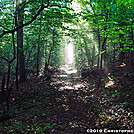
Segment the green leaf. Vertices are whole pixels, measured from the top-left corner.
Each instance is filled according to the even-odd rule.
[[[101,54],[102,54],[106,51],[102,51]]]
[[[121,34],[125,34],[123,30],[119,30],[119,31]]]
[[[112,97],[115,97],[117,95],[113,94],[112,93]]]
[[[107,97],[107,94],[104,94],[103,97]]]

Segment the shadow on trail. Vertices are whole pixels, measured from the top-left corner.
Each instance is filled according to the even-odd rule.
[[[61,72],[54,75],[53,77],[53,81],[51,84],[57,89],[54,95],[55,96],[51,96],[52,104],[56,105],[55,106],[52,113],[53,113],[51,117],[54,122],[55,125],[53,130],[55,134],[56,133],[72,134],[82,134],[87,132],[87,129],[94,128],[95,128],[97,115],[98,115],[96,108],[95,110],[94,102],[92,97],[89,97],[91,93],[87,90],[88,88],[87,84],[83,81],[82,81],[80,77],[73,68],[67,68],[66,71],[61,71]]]
[[[35,133],[44,134],[86,134],[88,129],[101,129],[105,128],[112,129],[133,129],[133,122],[132,118],[134,113],[129,109],[128,105],[123,106],[125,101],[127,105],[128,103],[132,104],[133,96],[129,96],[129,98],[124,93],[124,98],[121,98],[121,95],[117,91],[117,87],[106,88],[100,89],[95,88],[95,79],[90,79],[86,82],[87,81],[82,80],[79,74],[76,69],[70,66],[65,66],[62,70],[56,71],[54,75],[52,75],[52,80],[47,80],[45,76],[38,77],[30,80],[20,85],[20,94],[18,98],[18,92],[14,89],[12,92],[10,99],[10,114],[12,118],[7,120],[0,121],[0,134],[10,133],[23,134]],[[0,115],[3,111],[1,106],[5,107],[5,104],[0,104]],[[129,103],[126,102],[129,99]]]
[[[67,70],[61,70],[53,75],[51,81],[47,81],[45,76],[40,77],[24,83],[20,87],[20,96],[16,99],[17,94],[16,90],[12,91],[10,102],[10,113],[13,118],[10,120],[0,122],[0,134],[11,133],[16,133],[25,134],[29,133],[62,134],[83,134],[87,132],[87,129],[95,128],[97,115],[97,110],[95,110],[94,102],[93,98],[88,90],[88,85],[86,82],[82,81],[76,70],[72,67],[68,67],[64,68]]]

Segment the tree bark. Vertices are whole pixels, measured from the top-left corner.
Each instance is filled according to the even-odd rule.
[[[92,53],[92,58],[91,63],[92,61],[92,68],[94,66],[95,56],[94,58],[95,54],[95,44],[93,44]]]
[[[17,39],[18,53],[19,66],[20,80],[21,81],[25,81],[26,77],[25,76],[25,62],[23,48],[23,28],[21,28],[17,30]],[[23,11],[22,11],[18,13],[18,26],[23,25]]]
[[[40,33],[39,35],[39,39],[37,51],[37,77],[39,74],[39,60],[40,56],[39,58],[40,52]]]
[[[122,63],[125,57],[125,52],[121,51],[119,54],[119,62]],[[120,34],[119,36],[120,40],[124,38],[124,34]],[[120,42],[120,48],[122,48],[123,50],[124,47],[122,42]]]
[[[98,31],[97,29],[98,33],[98,59],[97,66],[97,70],[99,70],[100,64],[100,48],[101,44],[100,35],[99,23],[98,26]]]
[[[101,72],[102,70],[102,64],[104,56],[104,53],[106,52],[103,53],[104,50],[105,52],[105,43],[106,45],[107,35],[104,39],[102,46],[101,52],[102,51],[101,55],[100,68]]]

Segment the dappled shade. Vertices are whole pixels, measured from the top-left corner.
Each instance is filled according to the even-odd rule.
[[[43,134],[83,134],[90,133],[92,129],[94,133],[105,133],[104,130],[108,131],[120,132],[124,131],[133,133],[133,126],[134,118],[133,114],[134,108],[133,104],[134,88],[134,21],[133,17],[134,11],[134,5],[133,0],[58,0],[0,0],[0,134],[7,134],[11,133],[18,134],[30,134],[34,133]]]

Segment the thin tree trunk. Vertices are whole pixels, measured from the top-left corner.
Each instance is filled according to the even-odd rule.
[[[97,66],[97,70],[99,70],[100,64],[100,44],[101,46],[100,42],[101,44],[100,38],[100,34],[99,23],[98,26],[98,59]]]
[[[39,75],[39,71],[40,59],[40,43],[41,43],[40,39],[41,33],[41,21],[42,15],[41,13],[40,24],[40,28],[39,37],[38,41],[39,39],[38,46],[37,50],[38,48],[37,53],[37,77]]]
[[[134,69],[134,57],[133,59],[134,55],[133,57],[134,53],[132,50],[130,53],[131,65],[132,69]],[[131,31],[132,37],[131,35],[132,39],[133,45],[134,43],[134,39],[133,28],[131,24]]]
[[[95,44],[93,44],[92,53],[92,68],[94,65],[94,61],[95,57],[94,59],[95,53]]]
[[[125,52],[121,51],[119,54],[119,62],[122,63],[125,57]],[[120,40],[124,38],[124,34],[120,34],[119,36]],[[123,50],[124,47],[122,42],[120,42],[120,48],[122,48]]]
[[[107,36],[106,36],[103,42],[102,47],[101,59],[100,64],[100,71],[102,71],[102,65],[104,54],[106,52],[102,52],[106,50],[105,49],[104,50],[107,38]]]
[[[115,68],[115,42],[114,44],[114,48],[113,61],[113,68]]]
[[[40,49],[40,33],[39,36],[39,41],[38,45],[37,58],[37,77],[39,74],[39,61]]]
[[[21,28],[17,30],[17,38],[18,52],[19,66],[20,80],[21,81],[25,81],[26,77],[25,76],[25,62],[23,48],[23,28]],[[18,26],[23,25],[23,19],[24,15],[23,17],[23,12],[24,11],[18,13],[18,24],[19,22]]]
[[[49,66],[51,55],[52,52],[54,47],[54,33],[53,31],[52,43],[53,41],[52,47],[51,47],[48,59],[48,63],[47,61],[48,65]]]

